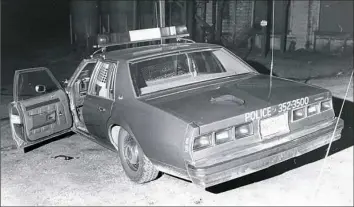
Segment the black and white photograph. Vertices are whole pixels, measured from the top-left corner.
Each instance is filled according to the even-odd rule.
[[[353,98],[353,0],[0,0],[1,22],[0,81],[1,206],[353,206],[354,109]]]

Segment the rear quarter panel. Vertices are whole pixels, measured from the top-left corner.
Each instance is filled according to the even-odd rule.
[[[190,132],[192,131],[196,132],[196,128],[191,128],[189,124],[173,115],[154,107],[139,100],[135,96],[135,92],[132,86],[129,70],[126,62],[121,61],[117,72],[116,81],[116,93],[115,91],[116,100],[112,107],[112,112],[111,117],[108,123],[108,126],[114,125],[119,125],[135,137],[145,154],[151,161],[183,169],[185,168],[185,159],[190,159],[189,153],[184,151],[186,136],[191,137]]]
[[[188,158],[184,151],[184,143],[188,128],[188,124],[174,116],[152,106],[136,100],[126,100],[121,102],[121,104],[116,104],[113,108],[112,120],[114,120],[122,126],[126,130],[137,139],[137,140],[147,157],[154,161],[160,162],[165,164],[174,166],[180,168],[184,168],[184,160]]]

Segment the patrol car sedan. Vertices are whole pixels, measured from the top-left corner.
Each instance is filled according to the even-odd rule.
[[[159,172],[164,172],[189,180],[205,188],[260,170],[313,150],[329,143],[334,133],[334,140],[340,139],[344,121],[336,117],[333,110],[331,93],[325,89],[276,77],[261,75],[238,57],[221,46],[203,43],[178,42],[174,43],[143,46],[103,52],[82,61],[64,88],[59,83],[47,68],[33,68],[16,71],[14,79],[14,100],[9,107],[12,135],[19,147],[27,147],[36,143],[53,138],[72,130],[118,153],[122,165],[127,176],[134,182],[143,183],[156,179]],[[156,28],[154,32],[144,30],[144,36],[151,34],[161,38],[166,30]],[[170,27],[164,38],[177,37],[179,29]],[[132,32],[128,43],[134,43],[145,40]],[[109,38],[101,40],[107,45]],[[339,125],[333,134],[337,120]]]

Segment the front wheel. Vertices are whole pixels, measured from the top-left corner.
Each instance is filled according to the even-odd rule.
[[[159,172],[145,155],[137,142],[134,137],[131,136],[128,132],[121,128],[119,135],[118,144],[118,151],[122,166],[127,176],[133,181],[140,184],[148,182],[153,180],[157,178]]]

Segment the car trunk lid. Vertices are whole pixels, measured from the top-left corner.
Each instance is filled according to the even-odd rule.
[[[320,88],[284,79],[274,77],[271,84],[268,76],[262,75],[255,75],[239,80],[235,79],[214,84],[205,85],[205,87],[193,88],[181,92],[142,101],[167,112],[175,115],[189,123],[193,122],[201,127],[201,129],[214,123],[218,123],[223,120],[231,118],[238,119],[243,122],[245,121],[245,114],[251,112],[256,116],[251,118],[262,118],[262,111],[258,111],[268,107],[272,107],[270,116],[277,114],[276,106],[282,103],[305,97],[309,97],[310,103],[321,98],[325,99],[329,94],[327,90]]]

